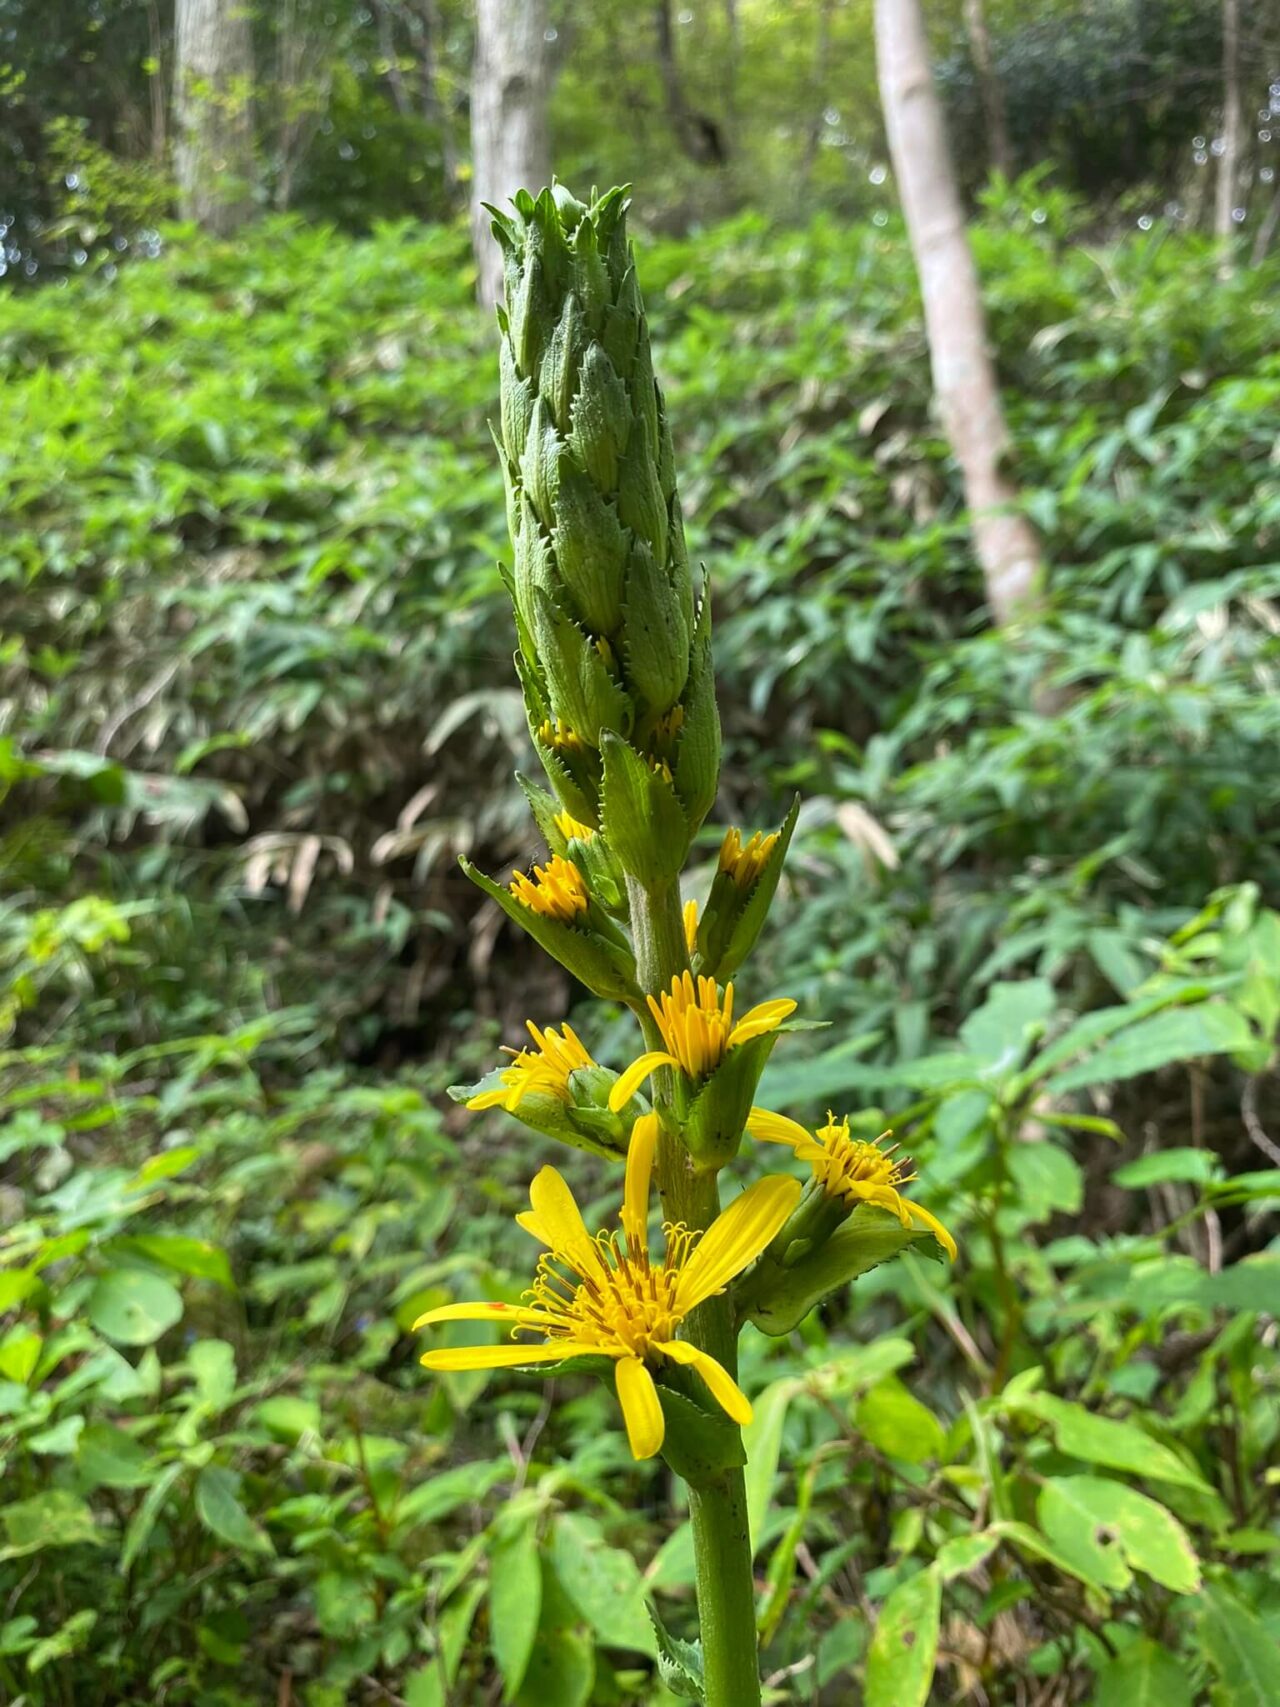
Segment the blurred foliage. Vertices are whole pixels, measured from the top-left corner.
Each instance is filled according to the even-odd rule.
[[[500,581],[502,491],[485,433],[497,381],[461,230],[382,223],[361,239],[276,216],[233,247],[162,226],[151,257],[13,299],[0,333],[6,526],[0,552],[0,1694],[34,1704],[482,1703],[669,1704],[679,1652],[658,1659],[646,1594],[672,1630],[692,1635],[691,1548],[659,1467],[631,1463],[608,1394],[584,1381],[421,1375],[407,1323],[450,1298],[519,1295],[529,1244],[510,1221],[542,1149],[448,1106],[443,1084],[484,1071],[527,1014],[557,1022],[573,999],[454,875],[459,851],[492,868],[533,855],[511,771],[529,765]],[[719,818],[765,825],[804,789],[768,983],[840,1022],[777,1051],[767,1098],[899,1128],[963,1254],[953,1279],[910,1259],[869,1275],[790,1340],[744,1339],[764,1666],[773,1702],[907,1707],[933,1700],[1258,1707],[1280,1697],[1276,1345],[1280,969],[1276,672],[1280,654],[1280,262],[1222,277],[1211,245],[1164,225],[1107,245],[1085,243],[1091,213],[1036,177],[989,194],[975,235],[1026,499],[1052,555],[1053,608],[1030,634],[987,630],[953,466],[934,428],[910,259],[894,216],[781,232],[746,214],[687,241],[650,237],[642,258],[694,550],[712,576],[727,755]],[[614,1015],[578,1001],[572,1021],[607,1061]],[[586,1162],[601,1202],[617,1182]]]

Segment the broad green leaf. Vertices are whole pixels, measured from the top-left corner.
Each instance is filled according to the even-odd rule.
[[[1052,1077],[1044,1088],[1055,1097],[1082,1087],[1132,1078],[1176,1062],[1249,1048],[1254,1040],[1250,1027],[1237,1010],[1221,1002],[1204,1002],[1191,1006],[1166,1009],[1134,1024],[1105,1043],[1090,1058]]]
[[[270,1552],[274,1550],[268,1536],[249,1516],[239,1498],[240,1478],[227,1467],[207,1464],[198,1474],[195,1490],[195,1507],[200,1520],[217,1538],[243,1552]]]
[[[504,1699],[509,1701],[522,1685],[538,1631],[542,1598],[542,1576],[536,1528],[531,1521],[515,1529],[510,1535],[495,1537],[490,1547],[489,1590],[490,1642],[504,1685]]]
[[[107,1422],[95,1422],[85,1429],[77,1450],[77,1464],[84,1486],[106,1486],[120,1488],[134,1488],[144,1486],[151,1480],[155,1470],[154,1461],[144,1447],[125,1430]]]
[[[1200,1599],[1198,1622],[1202,1646],[1221,1687],[1220,1707],[1275,1707],[1280,1700],[1280,1648],[1256,1616],[1222,1585],[1207,1585]]]
[[[1134,1424],[1097,1416],[1081,1405],[1040,1391],[1021,1395],[1011,1409],[1038,1417],[1048,1423],[1059,1450],[1084,1462],[1128,1471],[1154,1481],[1161,1481],[1205,1492],[1210,1491],[1200,1475],[1172,1452]]]
[[[988,1526],[988,1534],[1012,1544],[1018,1551],[1035,1559],[1041,1559],[1052,1564],[1066,1575],[1074,1577],[1101,1593],[1105,1593],[1105,1587],[1091,1572],[1088,1566],[1065,1554],[1031,1525],[1014,1520],[1000,1520]]]
[[[450,1689],[456,1679],[469,1632],[477,1609],[485,1594],[487,1585],[482,1581],[473,1581],[452,1596],[437,1619],[436,1632],[439,1653],[405,1680],[404,1698],[407,1707],[452,1707],[452,1694],[447,1703],[442,1671]]]
[[[541,1633],[534,1649],[524,1684],[516,1699],[521,1707],[584,1707],[591,1695],[595,1677],[594,1655],[590,1643],[575,1631],[561,1627]]]
[[[997,983],[992,987],[985,1003],[965,1020],[960,1029],[960,1038],[966,1049],[980,1062],[984,1079],[999,1079],[1010,1075],[1020,1067],[1032,1042],[1054,1010],[1056,1000],[1052,985],[1045,979],[1034,978],[1018,981]]]
[[[151,1344],[181,1319],[183,1308],[181,1296],[172,1283],[160,1276],[140,1270],[116,1269],[109,1271],[98,1280],[87,1301],[87,1314],[92,1325],[107,1338],[121,1344],[139,1346]]]
[[[228,1258],[224,1250],[211,1242],[184,1235],[137,1233],[112,1241],[107,1253],[135,1253],[182,1274],[212,1281],[229,1291],[234,1290],[234,1282]]]
[[[276,1438],[294,1445],[306,1434],[320,1435],[321,1427],[321,1413],[319,1404],[314,1400],[295,1395],[277,1394],[260,1402],[254,1409],[253,1414],[258,1423]]]
[[[657,1649],[652,1624],[647,1612],[645,1591],[639,1569],[630,1553],[607,1545],[585,1519],[564,1513],[557,1520],[552,1535],[551,1555],[557,1578],[572,1603],[591,1626],[602,1645],[632,1650],[654,1658]]]
[[[1091,1707],[1192,1707],[1193,1697],[1185,1663],[1144,1635],[1131,1642],[1098,1673]]]
[[[512,1473],[509,1461],[478,1464],[462,1464],[428,1478],[401,1499],[393,1511],[396,1530],[402,1533],[414,1526],[437,1522],[465,1504],[480,1502],[496,1484]]]
[[[1162,1505],[1127,1485],[1105,1478],[1080,1476],[1049,1479],[1040,1491],[1037,1509],[1042,1529],[1066,1555],[1080,1562],[1101,1582],[1120,1591],[1129,1586],[1131,1569],[1140,1570],[1176,1593],[1191,1594],[1200,1588],[1199,1562],[1184,1528]]]
[[[1159,1150],[1124,1165],[1114,1171],[1112,1177],[1114,1183],[1126,1189],[1138,1189],[1152,1184],[1176,1181],[1207,1183],[1218,1169],[1217,1157],[1208,1151],[1187,1147],[1172,1147]]]
[[[938,1550],[936,1561],[943,1583],[976,1569],[987,1559],[998,1543],[998,1539],[986,1531],[975,1534],[956,1537],[944,1543]]]
[[[868,1652],[865,1682],[865,1707],[925,1707],[930,1695],[936,1661],[941,1609],[941,1579],[936,1566],[930,1566],[897,1586],[883,1603]]]
[[[887,1456],[915,1464],[943,1459],[946,1433],[931,1411],[894,1377],[888,1377],[869,1390],[858,1403],[853,1415],[854,1424],[861,1434]]]
[[[86,1544],[99,1545],[107,1539],[99,1530],[90,1507],[68,1491],[55,1488],[0,1509],[0,1520],[8,1539],[8,1545],[0,1549],[0,1561],[48,1548]]]
[[[180,1463],[173,1463],[164,1467],[148,1489],[126,1530],[120,1557],[120,1571],[128,1572],[139,1555],[143,1551],[171,1490],[186,1467]]]
[[[229,1342],[219,1339],[206,1339],[195,1342],[188,1354],[188,1363],[194,1376],[199,1399],[215,1413],[221,1412],[230,1401],[235,1390],[236,1366],[234,1349]]]
[[[1055,1213],[1078,1214],[1083,1202],[1083,1173],[1075,1159],[1055,1144],[1039,1141],[1012,1144],[1007,1151],[1009,1170],[1013,1183],[1016,1208],[1032,1222],[1046,1221]]]

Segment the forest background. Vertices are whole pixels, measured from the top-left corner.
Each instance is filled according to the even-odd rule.
[[[661,1707],[687,1687],[644,1610],[693,1635],[691,1547],[662,1465],[631,1462],[610,1394],[586,1381],[423,1373],[409,1322],[452,1298],[518,1295],[529,1259],[511,1216],[552,1147],[501,1114],[466,1115],[446,1087],[485,1074],[531,1014],[621,1046],[621,1017],[547,966],[459,874],[458,854],[495,873],[540,857],[513,772],[533,768],[497,562],[505,552],[493,316],[476,304],[472,128],[513,40],[549,165],[577,190],[631,181],[642,278],[672,422],[691,550],[710,574],[726,754],[707,867],[726,823],[768,828],[805,797],[760,976],[835,1024],[777,1049],[767,1094],[806,1119],[833,1108],[905,1136],[927,1201],[961,1239],[954,1272],[910,1258],[865,1277],[788,1339],[747,1331],[743,1380],[756,1401],[748,1470],[767,1699],[784,1704],[1274,1707],[1279,1698],[1280,1168],[1280,699],[1280,13],[1272,0],[930,0],[927,22],[1012,442],[1006,464],[1046,566],[1035,604],[997,623],[971,534],[956,445],[939,426],[913,256],[888,161],[869,0],[612,1],[292,0],[0,0],[0,484],[0,1702]],[[603,1217],[616,1182],[583,1156]]]

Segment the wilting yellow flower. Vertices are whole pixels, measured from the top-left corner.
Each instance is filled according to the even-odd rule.
[[[551,1026],[542,1031],[530,1020],[526,1025],[536,1047],[517,1051],[504,1047],[504,1052],[513,1056],[512,1064],[501,1073],[502,1087],[483,1091],[468,1100],[467,1109],[478,1110],[500,1105],[510,1112],[515,1112],[525,1096],[532,1092],[551,1096],[567,1104],[572,1101],[569,1080],[574,1071],[596,1065],[571,1026],[565,1024],[559,1037]]]
[[[778,831],[766,835],[756,831],[744,847],[738,829],[732,828],[726,832],[719,855],[719,870],[729,875],[738,887],[745,890],[756,882],[779,838]]]
[[[775,1029],[798,1005],[791,999],[778,999],[753,1006],[735,1026],[733,1019],[734,984],[729,983],[722,992],[713,978],[701,977],[696,982],[688,971],[672,979],[670,992],[663,992],[659,1001],[649,995],[647,1001],[667,1049],[644,1053],[624,1071],[612,1089],[609,1106],[615,1112],[623,1108],[645,1078],[661,1065],[679,1067],[691,1080],[707,1076],[721,1063],[729,1049]]]
[[[586,842],[591,840],[595,833],[592,828],[576,819],[568,811],[563,811],[553,816],[553,822],[566,842],[576,839]]]
[[[776,1175],[759,1181],[742,1193],[701,1236],[682,1226],[665,1226],[665,1254],[660,1267],[651,1262],[647,1234],[650,1187],[660,1122],[650,1114],[635,1121],[628,1152],[620,1231],[590,1237],[568,1185],[556,1169],[544,1166],[530,1187],[531,1209],[516,1217],[521,1226],[546,1246],[527,1304],[461,1303],[429,1310],[413,1326],[460,1320],[506,1322],[514,1333],[528,1329],[543,1340],[428,1351],[420,1360],[428,1369],[456,1371],[518,1366],[588,1355],[605,1355],[616,1361],[616,1384],[633,1456],[651,1458],[663,1443],[664,1417],[651,1370],[662,1359],[695,1368],[720,1408],[741,1425],[751,1420],[751,1405],[727,1371],[708,1354],[674,1335],[679,1324],[698,1304],[717,1293],[759,1255],[785,1222],[800,1196],[800,1182]]]
[[[691,899],[684,903],[682,912],[684,933],[687,951],[692,956],[696,946],[698,925],[698,904],[696,899]]]
[[[558,718],[553,722],[549,719],[544,720],[538,730],[538,739],[546,746],[556,749],[578,752],[585,750],[585,745],[580,736]]]
[[[851,1137],[847,1118],[838,1122],[829,1110],[826,1124],[813,1133],[787,1117],[753,1106],[747,1124],[748,1133],[760,1140],[783,1143],[792,1148],[798,1159],[810,1162],[814,1177],[828,1194],[854,1208],[863,1202],[883,1207],[895,1214],[905,1228],[914,1220],[931,1230],[954,1262],[958,1250],[952,1236],[931,1213],[901,1195],[901,1189],[917,1177],[908,1158],[892,1159],[891,1152],[879,1148],[888,1131],[872,1142]]]
[[[514,871],[508,889],[514,897],[533,911],[562,923],[571,924],[588,906],[589,897],[582,874],[572,862],[554,854],[545,867],[535,865],[532,879],[522,872]]]

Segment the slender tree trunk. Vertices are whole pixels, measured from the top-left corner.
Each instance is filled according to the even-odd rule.
[[[182,214],[216,235],[229,235],[251,215],[254,178],[254,146],[252,112],[253,56],[247,0],[177,0],[175,19],[175,168]]]
[[[477,267],[477,295],[483,306],[496,305],[502,293],[501,253],[490,232],[490,216],[481,204],[503,205],[521,186],[536,194],[551,178],[547,113],[550,78],[546,0],[477,0],[471,112],[473,159],[471,214],[473,248]]]
[[[977,77],[984,114],[989,161],[992,167],[1009,179],[1013,174],[1013,157],[1008,130],[1003,87],[994,67],[990,35],[987,24],[984,0],[964,0],[964,18]]]
[[[677,59],[672,21],[670,0],[658,0],[654,13],[657,59],[667,114],[679,146],[690,159],[701,165],[724,165],[728,156],[728,145],[722,127],[708,115],[691,109],[686,102]]]
[[[1224,241],[1230,237],[1234,228],[1232,214],[1238,185],[1243,125],[1239,60],[1240,9],[1238,0],[1222,0],[1223,54],[1223,100],[1222,151],[1219,157],[1216,189],[1214,231],[1217,238]]]
[[[890,150],[920,283],[935,394],[944,430],[962,471],[975,548],[993,617],[1002,625],[1029,614],[1038,606],[1044,582],[1039,542],[1028,521],[1013,509],[1016,491],[1001,467],[1010,442],[1000,403],[978,281],[930,64],[919,0],[876,0],[875,11],[878,74]]]
[[[1276,188],[1269,206],[1257,230],[1251,252],[1251,264],[1258,265],[1267,253],[1280,223],[1280,187]]]
[[[810,97],[816,103],[803,157],[801,171],[802,182],[807,185],[810,181],[817,158],[825,125],[826,97],[831,40],[831,17],[834,0],[820,0],[815,40],[815,52]]]
[[[166,73],[164,50],[164,39],[156,0],[148,0],[147,9],[148,31],[150,57],[155,67],[150,76],[151,120],[151,155],[156,162],[163,162],[167,152],[168,144]]]

